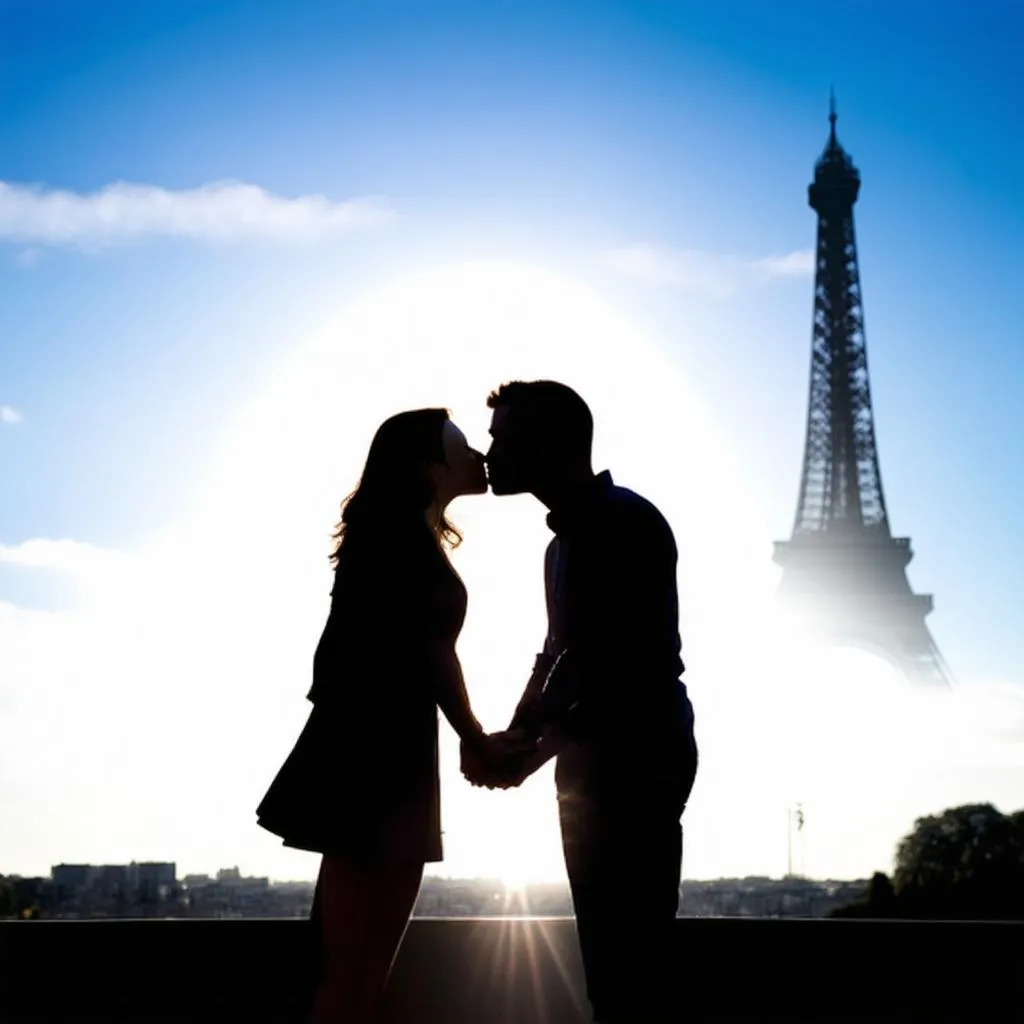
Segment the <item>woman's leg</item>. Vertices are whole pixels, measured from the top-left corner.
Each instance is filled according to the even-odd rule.
[[[410,919],[422,880],[424,865],[419,863],[378,868],[372,880],[368,879],[368,889],[377,891],[374,900],[378,909],[369,922],[365,937],[366,942],[361,983],[360,1001],[370,1022],[376,1019],[388,979]]]
[[[371,1024],[378,1009],[383,991],[415,901],[423,871],[422,863],[400,866],[363,866],[325,854],[320,877],[325,973],[314,1001],[310,1024]]]
[[[362,1024],[357,1016],[358,982],[361,969],[362,943],[369,906],[357,875],[357,869],[342,859],[325,854],[322,860],[316,895],[319,900],[319,913],[321,922],[323,971],[310,1015],[310,1024]]]

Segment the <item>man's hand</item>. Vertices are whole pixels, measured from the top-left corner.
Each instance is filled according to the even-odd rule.
[[[540,736],[533,751],[525,755],[519,765],[519,769],[516,775],[510,780],[509,785],[518,787],[527,778],[538,770],[565,747],[569,741],[567,737],[554,728],[548,727]]]
[[[465,778],[475,786],[484,786],[488,788],[508,788],[519,784],[526,776],[521,774],[522,764],[537,750],[537,741],[528,737],[522,730],[512,729],[485,736],[473,744],[462,742],[460,749],[461,770]]]

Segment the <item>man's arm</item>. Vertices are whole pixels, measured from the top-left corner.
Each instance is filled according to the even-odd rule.
[[[536,655],[532,671],[509,725],[508,730],[524,728],[527,722],[532,715],[532,711],[541,697],[551,669],[556,661],[556,657],[551,650],[550,637],[545,642],[544,649]]]

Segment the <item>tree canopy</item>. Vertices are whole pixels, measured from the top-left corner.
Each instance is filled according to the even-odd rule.
[[[917,819],[913,829],[897,845],[892,883],[883,873],[876,874],[863,900],[839,911],[835,916],[859,916],[933,918],[1024,919],[1024,810],[1005,815],[990,804],[968,804]]]

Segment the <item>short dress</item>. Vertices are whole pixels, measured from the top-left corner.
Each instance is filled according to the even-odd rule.
[[[258,824],[281,838],[285,846],[344,857],[364,865],[435,862],[443,860],[438,752],[438,650],[454,649],[466,615],[467,591],[425,524],[422,536],[414,531],[410,537],[346,538],[339,554],[329,616],[314,657],[313,684],[307,696],[313,704],[308,720],[257,809]]]

